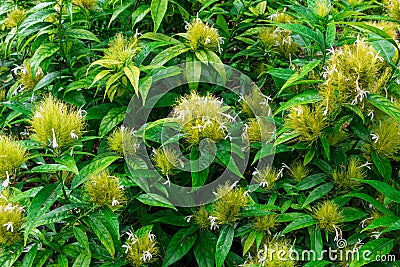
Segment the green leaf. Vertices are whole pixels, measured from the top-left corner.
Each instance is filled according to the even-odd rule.
[[[274,146],[278,146],[280,144],[284,143],[293,139],[299,136],[301,134],[298,132],[292,131],[294,132],[285,132],[278,136],[274,143]]]
[[[102,120],[100,124],[99,131],[99,137],[103,137],[107,134],[115,127],[121,123],[124,120],[125,116],[126,108],[127,107],[124,106],[120,107],[116,107],[111,109]]]
[[[303,165],[305,166],[309,163],[310,163],[313,158],[314,158],[316,151],[314,147],[312,147],[306,154],[303,161]]]
[[[78,227],[73,227],[73,232],[77,240],[81,246],[87,250],[90,250],[89,247],[88,239],[85,232]]]
[[[130,7],[132,5],[136,3],[136,1],[128,1],[123,5],[122,5],[116,9],[115,10],[113,13],[113,14],[109,22],[108,27],[110,27],[112,22],[124,11]]]
[[[191,228],[184,228],[179,230],[171,239],[167,247],[164,258],[163,262],[162,267],[168,266],[176,262],[186,255],[194,244],[196,240],[197,235],[192,235],[197,229],[193,227]]]
[[[305,178],[298,183],[296,187],[299,190],[306,190],[311,188],[323,182],[327,179],[328,175],[324,173],[316,173],[318,174],[314,174]]]
[[[392,173],[392,168],[389,159],[376,153],[375,150],[371,150],[371,154],[372,160],[374,164],[377,168],[380,174],[384,177],[384,181],[388,183],[391,179]]]
[[[38,49],[37,48],[34,54],[30,60],[30,62],[32,66],[32,72],[35,74],[42,61],[52,56],[59,50],[59,46],[55,43],[51,43],[47,42],[42,44],[41,45]]]
[[[147,5],[141,4],[143,5],[139,5],[136,10],[132,13],[132,29],[134,29],[135,25],[144,19],[146,15],[150,12],[150,8],[149,5]]]
[[[75,260],[72,266],[73,267],[90,267],[91,257],[91,252],[88,250],[83,250],[78,256]]]
[[[234,160],[228,152],[224,150],[222,150],[218,149],[216,155],[217,157],[226,168],[234,174],[242,178],[243,178],[243,176],[239,169]]]
[[[279,96],[284,90],[290,87],[296,82],[298,81],[305,76],[316,67],[319,65],[320,61],[321,60],[317,60],[313,62],[311,62],[302,67],[299,73],[298,72],[294,72],[292,75],[285,83],[276,95],[275,98]],[[284,24],[287,25],[296,25],[294,24]],[[306,28],[308,27],[302,26]]]
[[[42,164],[44,165],[40,165],[33,168],[31,170],[32,173],[54,173],[58,171],[67,171],[68,169],[69,168],[61,164]]]
[[[344,104],[344,106],[352,111],[360,117],[363,123],[364,125],[365,123],[365,118],[362,112],[357,106],[348,104]]]
[[[315,253],[315,254],[318,259],[321,258],[322,254],[323,246],[321,230],[319,227],[309,227],[308,230],[310,237],[311,244],[311,248]]]
[[[364,255],[355,261],[352,261],[349,266],[352,267],[358,267],[366,265],[368,263],[373,262],[380,256],[388,254],[392,249],[394,245],[395,241],[395,240],[387,238],[382,238],[370,241],[362,246],[358,251],[358,255]]]
[[[215,249],[217,240],[214,234],[207,230],[202,232],[198,236],[198,240],[195,245],[193,250],[198,266],[207,267],[214,267],[214,265]]]
[[[383,217],[379,217],[371,222],[364,228],[363,228],[361,232],[368,231],[372,229],[384,227],[388,227],[394,224],[399,221],[400,218],[396,216],[387,216]]]
[[[263,204],[258,204],[256,203],[245,207],[241,210],[240,215],[243,217],[262,216],[266,215],[273,214],[272,210],[278,210],[280,209],[278,206],[270,204],[265,205]]]
[[[53,205],[57,198],[59,193],[62,188],[62,184],[58,183],[52,183],[54,184],[49,184],[39,191],[33,199],[31,204],[28,209],[26,223],[25,222],[24,241],[25,246],[29,236],[29,235],[33,229],[37,224],[37,220],[39,220],[46,211]]]
[[[158,28],[159,28],[167,10],[168,4],[168,0],[152,0],[151,3],[151,15],[153,20],[154,26],[154,32],[157,32]]]
[[[325,156],[328,161],[330,160],[330,146],[328,141],[326,137],[324,136],[323,135],[320,139],[323,147]]]
[[[24,247],[23,244],[19,243],[17,243],[9,247],[6,248],[8,249],[4,249],[1,251],[0,258],[0,266],[5,267],[13,267],[15,262],[16,262],[21,255],[23,251]]]
[[[392,117],[400,123],[400,110],[390,101],[386,98],[380,95],[376,94],[369,94],[367,98],[366,97],[367,102],[368,102],[374,106],[388,115]]]
[[[324,50],[325,48],[324,41],[324,37],[320,31],[318,30],[313,30],[306,26],[298,24],[292,23],[285,24],[279,23],[275,23],[273,24],[279,27],[290,31],[298,34],[302,37],[311,41],[314,41],[319,46],[320,50]]]
[[[167,199],[160,195],[152,193],[147,193],[149,194],[143,194],[139,195],[136,199],[145,204],[151,206],[156,206],[170,208],[176,210],[177,210],[171,202]]]
[[[38,249],[38,244],[36,244],[30,248],[29,251],[24,258],[23,262],[21,266],[22,267],[32,267],[33,265],[34,260],[36,256]]]
[[[187,44],[180,44],[176,45],[166,49],[160,53],[155,57],[154,58],[150,64],[153,65],[158,66],[162,66],[170,60],[179,56],[179,55],[184,53],[188,51],[190,48],[185,45]]]
[[[125,74],[128,78],[135,91],[136,95],[140,94],[139,93],[139,80],[140,72],[139,68],[138,68],[132,64],[130,64],[127,66],[123,68]]]
[[[67,35],[67,36],[82,40],[89,40],[97,42],[100,42],[100,40],[91,32],[87,30],[83,29],[70,28],[65,31],[65,35]]]
[[[316,224],[316,220],[310,215],[305,215],[293,221],[288,225],[286,227],[282,232],[282,234],[285,234],[295,230],[311,226]]]
[[[250,233],[246,239],[245,243],[243,247],[243,256],[244,256],[254,243],[256,238],[257,232],[255,231],[254,231],[250,232]]]
[[[50,84],[56,79],[60,76],[61,72],[60,71],[57,71],[46,74],[37,84],[36,84],[33,90],[34,91],[36,91]]]
[[[370,43],[371,45],[379,54],[381,56],[389,63],[393,62],[394,57],[396,53],[396,49],[392,44],[392,43],[386,40],[381,39],[379,40],[370,40]],[[374,37],[374,35],[370,36],[373,37]],[[378,38],[380,37],[378,36],[377,36]]]
[[[233,226],[227,225],[223,225],[221,228],[219,237],[218,238],[216,246],[216,252],[215,259],[216,267],[222,267],[224,264],[225,259],[227,256],[229,252],[233,242],[234,234],[234,230]]]
[[[322,197],[326,195],[333,189],[334,185],[335,184],[331,182],[322,185],[314,189],[308,196],[304,202],[302,206],[302,208],[306,207],[309,204]]]
[[[99,159],[95,160],[81,169],[80,174],[81,175],[76,176],[72,182],[71,186],[74,188],[78,187],[81,184],[86,181],[86,179],[90,176],[95,175],[99,173],[104,170],[116,160],[122,158],[118,156],[106,156],[108,157],[103,157]]]
[[[389,216],[394,214],[393,213],[383,205],[383,204],[367,194],[359,193],[350,193],[342,196],[345,197],[356,197],[362,199],[366,201],[370,204],[375,208],[384,214],[389,215]]]
[[[191,151],[190,158],[191,171],[192,183],[192,187],[199,187],[204,185],[208,177],[209,169],[208,167],[204,168],[202,168],[202,160],[200,159],[201,155],[197,148],[193,147]]]
[[[362,219],[366,217],[367,213],[364,212],[358,209],[350,207],[344,207],[342,210],[342,215],[344,218],[342,222],[349,222]]]
[[[362,183],[365,183],[370,185],[373,187],[378,191],[386,196],[391,200],[395,202],[400,203],[400,192],[394,189],[394,188],[387,184],[387,183],[375,180],[370,180],[354,179]]]
[[[103,223],[101,219],[96,216],[93,215],[96,215],[92,213],[84,218],[84,221],[93,231],[103,245],[111,256],[114,257],[115,255],[115,248],[113,240],[111,235],[108,229]]]
[[[275,111],[275,115],[282,111],[286,110],[291,107],[294,106],[312,103],[317,102],[322,100],[321,96],[319,95],[318,91],[314,90],[310,90],[305,92],[304,92],[295,96],[283,104]]]

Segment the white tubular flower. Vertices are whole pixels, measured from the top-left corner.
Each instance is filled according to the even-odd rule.
[[[58,147],[58,143],[57,142],[54,128],[52,128],[52,135],[53,141],[52,139],[51,145],[53,148],[57,148]]]
[[[144,251],[143,254],[142,258],[143,262],[146,262],[151,260],[152,258],[152,253],[151,255],[150,251],[146,250],[148,251]]]
[[[9,186],[10,180],[9,174],[7,170],[6,173],[6,179],[3,181],[2,186],[5,188]]]
[[[185,219],[187,223],[189,223],[191,219],[193,216],[194,215],[189,215],[191,216],[186,216]]]
[[[131,248],[129,245],[125,244],[121,246],[123,247],[121,248],[126,248],[125,253],[129,253],[128,252]]]
[[[154,242],[154,241],[156,237],[156,235],[151,233],[151,230],[148,235],[148,239],[152,242]]]
[[[77,135],[73,132],[76,130],[72,130],[70,133],[71,138],[77,140],[79,138],[78,135]]]
[[[371,233],[373,234],[371,236],[375,238],[375,239],[379,239],[382,233],[376,231]]]
[[[371,169],[370,165],[372,165],[372,163],[371,163],[367,161],[367,162],[359,166],[359,168],[361,168],[365,167],[369,169],[370,171]]]
[[[374,143],[377,143],[379,139],[379,135],[372,133],[370,134],[372,138],[370,139],[374,140]]]
[[[2,225],[8,227],[6,228],[8,232],[9,231],[13,232],[13,227],[12,222],[8,222],[5,224]]]
[[[118,200],[114,199],[112,201],[112,206],[116,206],[120,204],[120,202]]]
[[[219,226],[216,221],[217,218],[212,216],[209,216],[208,218],[210,221],[211,227],[210,225],[210,230],[220,229],[219,228]]]

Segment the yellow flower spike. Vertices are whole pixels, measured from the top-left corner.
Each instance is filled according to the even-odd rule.
[[[294,22],[294,18],[291,16],[283,12],[278,12],[273,14],[269,17],[273,22],[282,23],[287,23]]]
[[[379,154],[387,157],[391,157],[395,156],[395,154],[399,152],[400,148],[400,123],[391,118],[387,118],[389,119],[379,121],[379,122],[373,124],[371,136],[372,136],[371,143],[373,149]]]
[[[102,64],[107,68],[112,69],[119,70],[125,66],[128,66],[133,60],[136,55],[140,52],[141,48],[139,45],[138,39],[136,36],[132,37],[126,37],[121,33],[117,33],[115,37],[110,42],[108,48],[104,52],[104,59],[112,61],[119,61],[118,62],[107,64]]]
[[[311,7],[314,12],[314,13],[323,18],[327,16],[329,14],[331,7],[331,5],[330,0],[315,0],[313,3],[313,5]]]
[[[138,149],[139,145],[138,141],[134,135],[134,132],[125,127],[122,126],[113,131],[113,133],[108,137],[107,141],[110,151],[113,151],[117,153],[122,156],[124,153],[128,155],[132,155],[135,154]]]
[[[157,261],[159,256],[159,248],[156,239],[155,235],[151,233],[151,231],[145,233],[141,236],[136,235],[130,231],[127,232],[129,237],[126,242],[122,247],[125,248],[126,257],[130,264],[135,267],[143,266],[147,266]]]
[[[248,117],[252,117],[259,116],[259,117],[270,116],[272,113],[271,109],[269,106],[271,98],[267,96],[265,96],[257,89],[259,88],[253,88],[249,93],[245,95],[240,97],[240,107],[241,111],[245,113]]]
[[[289,167],[289,174],[295,181],[299,182],[305,178],[310,174],[310,170],[305,166],[304,166],[303,162],[299,161],[294,161]]]
[[[182,97],[174,107],[173,112],[173,116],[182,127],[185,134],[185,140],[190,146],[199,144],[202,139],[208,138],[215,142],[216,142],[227,137],[227,125],[233,122],[234,118],[225,111],[222,100],[219,99],[210,94],[203,96],[199,96],[194,90],[188,95]]]
[[[313,217],[317,219],[319,228],[327,230],[329,232],[334,232],[338,233],[340,225],[343,219],[343,217],[341,213],[341,211],[338,205],[332,201],[326,201],[322,203],[319,206],[313,210]]]
[[[354,105],[361,104],[368,93],[380,94],[390,75],[391,71],[384,59],[380,56],[368,42],[358,37],[356,43],[349,45],[345,45],[341,48],[331,49],[331,55],[327,63],[327,67],[324,76],[327,80],[321,87],[320,94],[323,99],[322,103],[325,114],[334,114],[340,106],[346,103]]]
[[[155,166],[155,168],[161,172],[161,174],[167,176],[168,181],[169,181],[169,177],[177,167],[180,163],[179,156],[177,152],[177,151],[167,147],[161,147],[159,148],[154,150],[154,153],[152,157],[152,160]]]
[[[277,215],[275,214],[268,214],[270,215],[259,216],[254,218],[252,228],[258,231],[263,232],[267,232],[270,234],[271,234],[271,230],[275,229],[278,225],[279,224],[277,221]]]
[[[247,122],[247,128],[246,132],[249,143],[261,142],[265,142],[267,141],[273,136],[274,132],[274,125],[270,122],[265,119],[265,118],[260,117],[258,118],[250,118]]]
[[[263,46],[268,50],[276,51],[276,52],[285,56],[285,57],[289,57],[293,54],[297,53],[299,51],[299,47],[293,40],[290,35],[290,31],[279,28],[271,28],[265,27],[260,30],[259,35],[260,40]]]
[[[221,52],[221,48],[220,45],[223,44],[223,38],[219,36],[218,31],[213,26],[203,22],[199,18],[195,18],[191,23],[187,23],[186,27],[187,33],[184,35],[187,40],[187,42],[192,51],[196,51],[204,49],[207,50],[217,51]]]
[[[242,209],[248,205],[250,200],[246,193],[244,189],[239,187],[234,187],[232,190],[232,185],[228,184],[218,187],[215,193],[220,198],[213,203],[213,207],[210,218],[211,220],[211,224],[215,223],[213,220],[214,218],[217,224],[222,224],[232,225],[239,220],[239,216]]]
[[[261,169],[257,169],[253,172],[255,183],[256,181],[259,185],[261,187],[268,190],[272,190],[274,187],[276,181],[283,176],[283,167],[279,170],[270,166],[267,166]]]
[[[353,180],[353,178],[358,179],[365,179],[366,177],[365,167],[370,168],[369,163],[365,164],[363,164],[357,159],[351,158],[353,159],[350,159],[346,167],[345,168],[335,169],[332,175],[333,180],[339,187],[343,189],[348,190],[354,189],[354,187],[359,186],[360,182]]]
[[[400,22],[400,1],[398,0],[386,0],[385,3],[386,8],[389,16],[396,20],[398,21],[396,22]]]
[[[323,136],[323,131],[327,126],[326,117],[325,119],[324,113],[320,105],[316,105],[311,108],[307,105],[300,105],[291,108],[290,112],[285,120],[285,126],[293,131],[300,133],[299,140],[311,144],[317,141],[319,137]]]
[[[32,91],[40,80],[45,76],[41,67],[38,67],[36,73],[33,73],[33,69],[31,67],[29,60],[25,60],[23,65],[21,66],[16,67],[13,71],[15,73],[17,80],[21,85],[23,89],[26,89]]]
[[[96,0],[73,0],[72,2],[73,4],[82,8],[84,8],[88,10],[94,10],[96,8],[98,1]]]
[[[0,135],[0,178],[8,178],[16,173],[21,165],[26,162],[27,158],[27,149],[22,145],[18,143],[11,137]]]
[[[104,206],[108,206],[110,209],[115,210],[121,207],[126,203],[126,199],[124,189],[120,182],[118,178],[110,175],[107,171],[103,171],[95,175],[89,177],[85,184],[85,190],[89,198],[90,202],[100,207]]]
[[[209,218],[209,213],[204,207],[200,207],[195,213],[193,216],[194,221],[200,230],[203,230],[210,229],[211,225]]]
[[[8,191],[2,191],[0,197],[0,245],[10,245],[14,243],[22,240],[22,234],[19,229],[20,229],[24,221],[24,208],[17,203],[13,203],[8,201],[9,195]]]
[[[39,142],[44,147],[48,147],[56,153],[61,152],[69,148],[82,136],[85,125],[84,119],[81,111],[53,98],[52,96],[48,96],[35,108],[32,116],[29,122],[32,126],[32,130],[34,133],[32,136],[32,140]]]
[[[11,29],[18,26],[25,20],[26,16],[26,11],[22,9],[16,8],[7,14],[7,17],[4,25],[5,25],[6,28]]]

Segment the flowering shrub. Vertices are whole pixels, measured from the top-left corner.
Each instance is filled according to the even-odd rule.
[[[400,75],[399,67],[400,1],[332,0],[228,0],[224,1],[122,0],[5,0],[0,2],[0,76],[2,81],[0,89],[0,266],[218,266],[307,266],[398,266],[400,261]]]

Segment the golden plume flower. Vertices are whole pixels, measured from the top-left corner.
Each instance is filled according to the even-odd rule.
[[[88,10],[94,10],[96,8],[98,1],[96,0],[73,0],[72,2],[73,4],[82,8],[84,8]]]
[[[185,134],[185,139],[189,145],[198,145],[202,139],[208,138],[215,142],[228,137],[227,136],[227,125],[234,122],[234,118],[226,111],[226,108],[221,100],[208,93],[206,96],[199,96],[194,90],[191,93],[181,98],[174,107],[173,112],[173,116],[182,127]]]
[[[115,152],[122,156],[125,152],[126,155],[131,155],[135,154],[139,146],[139,143],[137,139],[134,135],[134,131],[130,130],[127,128],[123,126],[121,126],[114,130],[110,136],[107,139],[108,146],[110,150]]]
[[[320,93],[323,99],[322,104],[326,114],[334,113],[342,105],[346,103],[354,105],[362,103],[369,93],[380,94],[390,75],[391,71],[386,62],[372,46],[362,38],[358,37],[355,43],[350,45],[344,45],[343,47],[331,50],[331,55],[327,63],[327,67],[324,76],[327,80],[322,86]]]
[[[0,178],[8,178],[13,175],[16,174],[22,164],[26,162],[27,158],[27,150],[24,146],[17,142],[11,137],[3,135],[0,135]]]
[[[371,168],[366,165],[361,163],[358,159],[353,158],[351,159],[350,159],[346,167],[338,168],[335,169],[332,175],[333,181],[341,188],[347,190],[351,190],[360,185],[360,182],[353,180],[353,178],[358,179],[365,179],[366,177],[365,167]]]
[[[291,108],[289,113],[285,120],[285,127],[295,132],[299,133],[299,140],[311,144],[317,141],[319,137],[323,136],[323,131],[327,126],[326,117],[325,119],[324,113],[320,105],[313,105],[311,108],[307,105],[300,105]]]
[[[159,249],[158,244],[156,240],[156,236],[149,231],[141,234],[128,231],[128,239],[122,247],[126,249],[125,251],[127,259],[132,266],[136,267],[143,266],[147,266],[157,261],[159,256]]]
[[[371,145],[374,150],[379,154],[388,157],[393,157],[399,152],[400,148],[400,123],[395,120],[391,118],[387,118],[377,122],[372,125],[371,141]]]
[[[17,80],[21,85],[23,89],[26,89],[32,91],[38,83],[44,76],[43,70],[40,66],[38,67],[35,73],[33,73],[33,70],[28,59],[26,59],[23,64],[22,66],[19,66],[13,69],[14,74],[15,73]]]
[[[26,11],[23,9],[16,8],[7,14],[7,17],[5,23],[5,27],[9,29],[11,29],[18,26],[25,20],[26,16]]]
[[[199,18],[197,18],[192,21],[193,22],[187,23],[186,28],[187,32],[181,35],[186,38],[188,44],[192,51],[197,51],[202,49],[207,50],[217,51],[221,52],[221,48],[220,45],[223,44],[223,38],[219,36],[218,31],[213,26],[203,22]]]
[[[8,190],[4,190],[0,195],[0,245],[10,245],[14,243],[22,240],[22,234],[20,229],[24,221],[24,208],[17,203],[13,203],[8,200],[10,196]]]
[[[296,161],[294,161],[289,167],[289,175],[297,182],[299,182],[305,178],[310,174],[310,170],[305,166],[304,165],[302,161],[298,160]]]
[[[283,167],[279,170],[275,168],[270,166],[269,166],[264,167],[259,169],[257,169],[253,172],[254,180],[255,182],[259,184],[259,186],[267,190],[272,190],[274,187],[276,181],[283,176]]]
[[[66,104],[48,95],[34,110],[33,115],[29,121],[32,126],[33,136],[32,134],[32,139],[40,143],[44,147],[48,147],[56,153],[58,153],[70,147],[82,136],[85,125],[84,119],[81,111]]]
[[[217,224],[222,224],[232,225],[239,220],[241,210],[248,205],[250,200],[243,188],[236,186],[234,187],[228,183],[218,187],[215,194],[220,198],[213,203],[211,215],[211,219],[215,218],[215,221]],[[211,221],[211,225],[215,222]]]
[[[341,213],[341,210],[337,204],[332,201],[324,201],[324,202],[320,204],[317,208],[314,209],[313,213],[313,217],[317,219],[319,228],[327,230],[329,232],[336,232],[340,226],[341,223],[343,219],[343,217]]]
[[[277,28],[265,27],[259,31],[259,36],[261,43],[265,49],[274,51],[286,57],[290,57],[291,55],[296,53],[299,51],[299,47],[293,40],[290,36],[291,32],[278,27]]]
[[[85,190],[89,198],[90,202],[100,207],[103,206],[107,206],[113,210],[117,209],[121,207],[126,203],[126,199],[125,195],[124,188],[121,184],[118,178],[110,175],[107,171],[103,171],[95,175],[89,177],[85,184]]]
[[[255,217],[255,218],[253,221],[253,223],[252,228],[256,230],[257,231],[263,232],[267,232],[270,234],[271,234],[271,230],[275,229],[278,225],[279,224],[277,221],[277,215],[275,214],[267,214],[269,215],[259,216]]]

